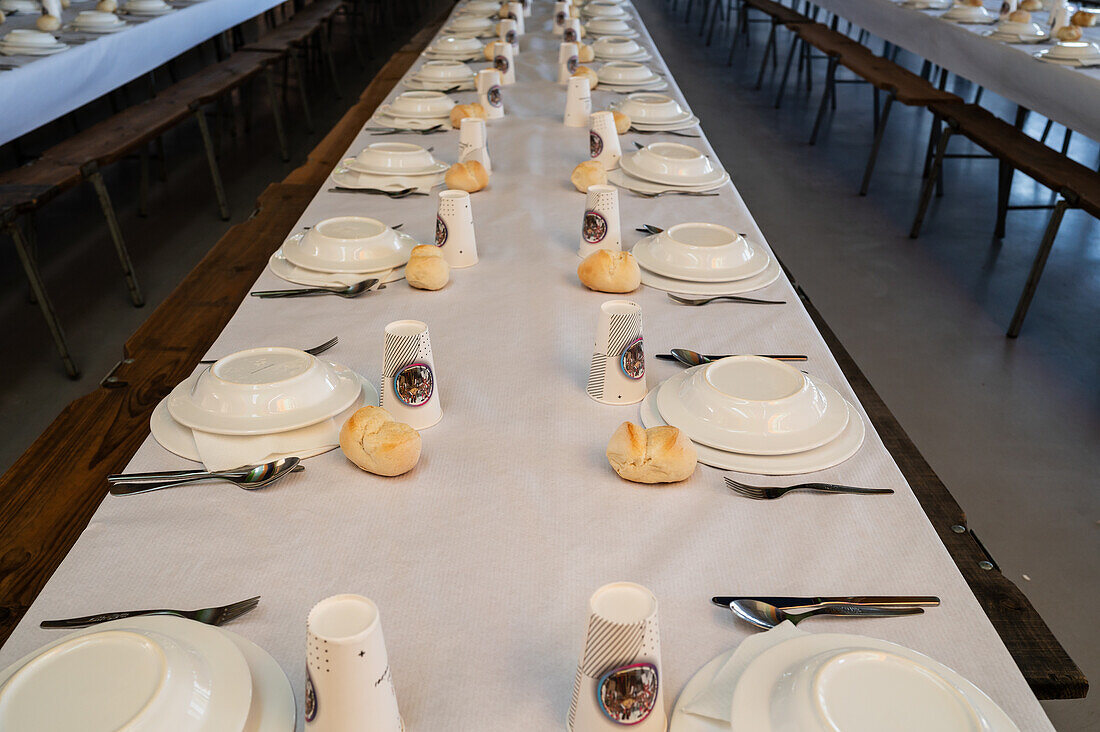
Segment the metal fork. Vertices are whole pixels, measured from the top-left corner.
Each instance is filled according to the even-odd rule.
[[[411,195],[429,195],[426,193],[420,193],[414,188],[407,188],[396,191],[387,191],[382,189],[368,188],[356,188],[334,187],[326,190],[330,192],[370,194],[378,194],[385,195],[391,198],[396,199],[407,197]]]
[[[769,487],[753,486],[741,483],[729,477],[724,477],[726,486],[735,492],[750,499],[761,500],[777,499],[789,492],[799,490],[806,490],[826,493],[841,494],[894,494],[892,489],[867,488],[825,483],[805,483],[782,487]]]
[[[660,134],[690,138],[700,138],[700,135],[670,130],[642,130],[632,127],[629,131],[630,133],[644,135],[653,135]]]
[[[305,349],[305,353],[316,356],[330,349],[338,343],[338,337],[334,337],[323,343],[309,349]],[[216,363],[217,359],[212,359],[208,360],[201,360],[199,364],[207,365]]]
[[[231,621],[254,609],[260,601],[260,595],[228,605],[189,611],[185,610],[159,609],[113,612],[59,620],[48,620],[40,623],[40,628],[51,629],[68,629],[85,627],[105,622],[133,617],[153,615],[170,615],[184,618],[210,625],[219,626]]]
[[[646,198],[655,198],[666,195],[702,196],[705,197],[720,196],[719,192],[697,192],[691,191],[669,190],[663,191],[656,193],[648,193],[630,189],[635,195]]]
[[[725,300],[738,303],[761,304],[785,304],[785,301],[768,300],[756,298],[733,295],[719,296],[703,298],[688,298],[676,295],[672,293],[668,293],[668,298],[680,304],[692,306],[701,306],[719,300]]]

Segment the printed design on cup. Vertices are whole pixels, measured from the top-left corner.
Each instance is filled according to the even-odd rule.
[[[579,56],[571,56],[566,62],[566,67],[569,74],[571,75],[576,72],[579,65]]]
[[[634,725],[643,722],[652,712],[658,701],[659,678],[656,666],[650,663],[637,663],[610,670],[601,676],[596,687],[597,700],[599,707],[609,720],[621,725]]]
[[[438,248],[442,246],[447,242],[448,236],[448,229],[446,224],[438,214],[436,218],[435,237],[435,244]]]
[[[644,641],[646,634],[646,622],[621,624],[610,622],[593,614],[589,620],[585,640],[585,644],[578,667],[570,709],[568,715],[568,726],[572,731],[580,699],[579,695],[582,677],[586,676],[592,679],[598,679],[606,673],[608,669],[618,669],[635,663],[644,646]],[[601,686],[597,684],[597,692]]]
[[[427,403],[431,398],[434,388],[434,378],[430,365],[423,363],[412,363],[398,370],[393,379],[393,390],[399,401],[403,404],[410,407],[420,407]]]
[[[513,45],[516,41],[516,31],[510,29],[505,32],[504,40],[508,43]]]
[[[644,377],[645,373],[645,368],[643,342],[643,337],[639,336],[625,347],[622,352],[620,358],[620,368],[627,377],[634,380],[638,380]]]
[[[504,17],[506,19],[517,20],[515,13],[511,11],[508,11]]]
[[[577,33],[575,28],[571,27],[568,27],[563,30],[563,40],[566,42],[577,42]]]
[[[318,706],[316,692],[307,665],[305,685],[304,718],[306,722],[312,722],[316,717]]]
[[[502,75],[507,73],[509,66],[508,59],[502,55],[497,55],[494,59],[494,66]]]
[[[566,11],[560,11],[555,14],[554,22],[557,26],[561,26],[564,24],[566,17]]]
[[[599,213],[595,211],[586,211],[584,215],[582,226],[582,236],[585,241],[591,244],[596,244],[603,240],[606,236],[608,232],[608,225],[606,219]]]
[[[499,85],[493,85],[486,91],[486,98],[491,107],[502,107],[502,92]]]
[[[597,158],[602,152],[604,148],[604,144],[601,136],[596,131],[590,131],[590,158]]]

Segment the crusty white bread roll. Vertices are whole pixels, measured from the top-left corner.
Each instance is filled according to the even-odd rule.
[[[408,472],[417,464],[421,451],[421,438],[418,432],[407,424],[396,422],[390,413],[380,407],[366,406],[356,411],[343,425],[340,432],[340,447],[346,457],[363,470],[379,475],[394,476]]]
[[[1058,40],[1065,41],[1080,41],[1083,35],[1082,30],[1079,26],[1070,24],[1062,27],[1055,31],[1055,36]]]
[[[1082,10],[1079,10],[1071,16],[1071,24],[1084,27],[1091,27],[1097,25],[1097,14]]]
[[[448,188],[472,192],[480,191],[488,185],[489,175],[483,165],[478,161],[471,160],[466,162],[453,164],[445,175],[445,183]]]
[[[487,119],[487,113],[480,103],[474,103],[468,104],[459,104],[452,108],[450,112],[449,119],[452,126],[456,129],[460,128],[461,120],[467,118],[474,118]]]
[[[1014,22],[1023,23],[1027,23],[1031,22],[1031,14],[1027,10],[1017,9],[1008,15],[1008,20]]]
[[[117,0],[99,0],[96,6],[96,10],[103,12],[110,12],[112,13],[116,11],[118,7]]]
[[[612,436],[606,450],[606,455],[613,469],[624,479],[639,483],[667,483],[685,480],[693,474],[697,463],[696,451],[690,440],[677,428],[670,426],[661,426],[645,429],[629,422],[623,422]]]
[[[427,290],[439,290],[448,284],[449,279],[450,267],[439,247],[430,244],[416,246],[412,251],[405,270],[405,276],[408,283],[412,288]]]
[[[624,113],[617,111],[612,111],[617,133],[621,135],[627,133],[631,127],[632,121],[630,117]]]
[[[581,162],[573,170],[570,180],[577,189],[577,190],[586,194],[590,185],[607,184],[607,173],[602,164],[597,161],[590,161]]]
[[[51,15],[40,15],[36,21],[36,26],[38,30],[46,32],[51,32],[59,30],[61,26],[61,22],[59,18]]]
[[[492,41],[487,43],[483,50],[484,58],[489,61],[493,61],[495,57],[495,48],[498,41]]]
[[[622,251],[601,250],[592,253],[581,262],[577,269],[578,278],[588,288],[595,291],[609,293],[627,293],[636,290],[640,285],[641,272],[639,266],[631,253]]]
[[[1043,5],[1041,0],[1021,0],[1018,6],[1020,9],[1028,11],[1038,11],[1043,9]]]
[[[578,59],[581,63],[593,62],[595,58],[594,48],[590,45],[581,43],[579,44]]]
[[[582,77],[588,79],[590,88],[592,90],[596,89],[598,82],[598,78],[596,72],[590,68],[582,65],[577,67],[576,71],[572,75],[572,77]]]

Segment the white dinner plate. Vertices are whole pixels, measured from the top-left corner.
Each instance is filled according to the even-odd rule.
[[[366,174],[348,170],[339,166],[333,172],[331,176],[333,182],[336,186],[346,188],[370,188],[393,192],[400,191],[406,188],[415,188],[420,193],[426,194],[444,182],[445,174],[439,174],[435,176],[422,176],[417,178],[398,176],[383,176]]]
[[[192,430],[180,424],[173,419],[167,408],[167,396],[155,408],[150,419],[150,432],[160,446],[178,456],[198,463],[202,462]],[[342,424],[356,410],[364,406],[377,406],[379,402],[377,388],[369,381],[360,377],[362,388],[361,401],[355,403],[336,418]],[[319,451],[303,452],[299,450],[282,454],[273,454],[271,460],[294,456],[304,459],[326,452],[334,448],[326,448]],[[279,434],[281,438],[293,439],[293,431]]]
[[[307,266],[301,262],[294,265],[302,269],[329,274],[359,275],[355,281],[369,279],[371,275],[402,267],[407,263],[413,249],[421,243],[412,237],[399,231],[394,231],[395,242],[399,247],[393,256],[382,260],[376,265],[363,270],[350,264],[328,263],[318,260],[314,266]],[[281,257],[286,259],[284,248],[288,246],[294,246],[304,238],[305,232],[299,232],[288,237],[280,248]]]
[[[761,273],[745,279],[730,282],[710,283],[698,283],[664,277],[641,267],[641,283],[652,288],[677,294],[699,296],[712,296],[741,294],[758,290],[775,282],[782,273],[782,269],[773,257],[769,257],[769,264]]]
[[[176,8],[168,7],[167,8],[154,10],[145,11],[131,10],[123,8],[119,9],[117,13],[131,15],[139,17],[159,17],[176,11]]]
[[[651,173],[639,169],[634,160],[635,153],[623,155],[620,161],[620,166],[625,174],[632,178],[647,182],[661,184],[667,187],[684,188],[695,190],[706,190],[710,187],[716,187],[722,185],[729,180],[728,173],[716,161],[712,171],[703,175],[693,176],[667,176],[661,173]]]
[[[816,423],[796,432],[748,433],[728,432],[701,418],[684,405],[679,394],[684,382],[709,365],[709,363],[689,368],[665,381],[657,398],[657,409],[663,421],[677,427],[695,443],[726,452],[772,457],[802,453],[825,445],[837,439],[845,429],[851,414],[847,402],[833,387],[819,379],[804,376],[826,401],[824,411]],[[709,399],[706,406],[714,408]]]
[[[608,182],[619,187],[641,193],[659,193],[669,191],[710,192],[722,187],[730,180],[728,174],[722,169],[722,176],[717,182],[704,185],[675,185],[659,183],[635,177],[620,168],[608,172]]]
[[[449,115],[437,118],[423,118],[395,117],[379,109],[374,114],[368,124],[381,128],[393,128],[413,130],[422,130],[441,125],[442,130],[453,130],[449,120]]]
[[[645,132],[664,132],[684,130],[694,128],[700,124],[700,120],[690,113],[682,122],[664,123],[657,124],[631,121],[631,127],[638,131]]]
[[[428,49],[423,52],[424,57],[430,60],[438,60],[459,61],[464,62],[485,60],[482,51],[463,53],[456,53],[432,50]]]
[[[268,652],[249,640],[233,632],[220,628],[220,632],[236,644],[245,659],[252,677],[252,700],[248,717],[241,732],[293,732],[296,724],[296,705],[293,690],[287,677],[277,662]]]
[[[796,728],[801,732],[823,732],[837,728],[857,732],[887,729],[906,731],[969,732],[1019,732],[1015,724],[986,694],[952,669],[911,649],[871,637],[845,634],[811,634],[787,640],[761,653],[744,669],[735,689],[731,707],[731,729],[758,732],[778,732]]]
[[[602,54],[595,52],[595,60],[601,62],[625,61],[638,62],[644,62],[652,59],[652,55],[644,48],[639,51],[628,55],[621,55],[611,56]]]
[[[269,259],[269,269],[277,276],[291,283],[312,287],[345,287],[350,286],[365,279],[376,278],[381,280],[383,284],[400,280],[404,277],[404,266],[366,274],[360,273],[333,273],[311,270],[297,266],[287,260],[279,248]]]
[[[602,82],[599,83],[598,89],[620,94],[626,94],[647,91],[663,91],[668,89],[668,82],[662,78],[646,83],[635,84],[633,83],[620,85]]]
[[[1023,36],[1016,34],[1007,34],[1001,33],[996,30],[985,32],[985,37],[995,40],[1011,44],[1034,44],[1044,42],[1049,40],[1049,35],[1045,33],[1041,35],[1027,36]]]
[[[476,89],[475,82],[470,80],[458,83],[450,82],[428,81],[413,76],[402,82],[402,85],[407,89],[413,91],[445,91],[450,90],[457,86],[454,92],[471,91]]]
[[[1076,68],[1087,68],[1100,66],[1100,55],[1081,57],[1083,58],[1066,58],[1051,56],[1048,48],[1033,54],[1035,58],[1045,62]]]
[[[54,46],[30,46],[14,45],[0,41],[0,53],[11,56],[17,55],[38,56],[44,56],[53,55],[67,50],[69,46],[63,43],[59,43]]]
[[[403,170],[376,168],[360,163],[354,156],[342,160],[342,165],[350,171],[372,175],[387,176],[396,175],[401,177],[410,176],[422,176],[435,175],[446,172],[450,168],[450,164],[436,160],[431,166],[421,169]]]
[[[116,33],[127,29],[131,25],[121,21],[120,23],[110,26],[92,26],[84,27],[73,24],[72,30],[83,33],[100,34],[107,34]]]
[[[610,31],[605,31],[595,30],[585,24],[584,28],[587,35],[596,38],[604,36],[616,36],[626,38],[639,38],[639,32],[633,29]]]
[[[716,468],[750,474],[782,476],[803,474],[827,469],[836,466],[853,456],[861,446],[865,435],[865,426],[856,408],[849,403],[850,414],[847,426],[837,439],[825,445],[805,452],[773,456],[750,455],[724,452],[694,442],[699,462]],[[641,404],[640,415],[643,425],[647,428],[666,425],[656,408],[656,394],[662,384],[649,392]]]
[[[145,616],[107,622],[72,632],[25,656],[0,674],[0,728],[14,732],[25,730],[80,730],[84,732],[109,732],[132,722],[134,732],[240,732],[249,715],[253,690],[248,663],[236,644],[215,627],[173,616]],[[189,683],[195,690],[177,718],[137,719],[148,704],[150,712],[165,713],[156,706]],[[182,653],[201,679],[188,675],[189,668],[170,668],[167,660]],[[35,721],[27,726],[28,716]]]
[[[696,672],[679,694],[669,722],[668,732],[730,732],[730,726],[727,722],[685,712],[684,708],[696,696],[710,685],[714,678],[738,649],[734,648],[712,659]]]
[[[766,248],[754,242],[746,237],[742,237],[751,251],[750,258],[739,267],[719,270],[720,274],[710,274],[711,270],[702,269],[690,279],[672,274],[667,269],[663,271],[659,263],[655,262],[650,248],[655,245],[659,235],[651,235],[638,241],[630,251],[641,267],[666,278],[688,282],[728,283],[754,276],[764,271],[771,262],[771,257]]]

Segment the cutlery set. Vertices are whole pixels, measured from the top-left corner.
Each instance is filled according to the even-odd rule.
[[[376,132],[370,132],[371,136],[383,136],[399,134],[412,134],[429,135],[447,132],[442,128],[444,124],[440,123],[431,127],[420,130],[413,129],[389,128]],[[442,93],[450,93],[458,90],[458,86],[447,90]]]
[[[320,287],[250,292],[251,296],[263,299],[288,298],[327,295],[333,295],[349,299],[355,298],[365,293],[381,289],[379,279],[369,279],[344,287]]]
[[[406,188],[395,191],[389,191],[381,189],[369,188],[355,188],[334,187],[327,189],[327,192],[371,194],[385,195],[392,199],[399,199],[407,197],[411,195],[430,195],[426,192],[421,192],[414,188]]]
[[[271,462],[224,471],[189,470],[165,471],[108,475],[108,481],[111,485],[111,495],[122,496],[143,493],[208,480],[219,480],[232,483],[245,490],[251,491],[265,488],[293,472],[300,472],[304,470],[299,457],[288,457]]]

